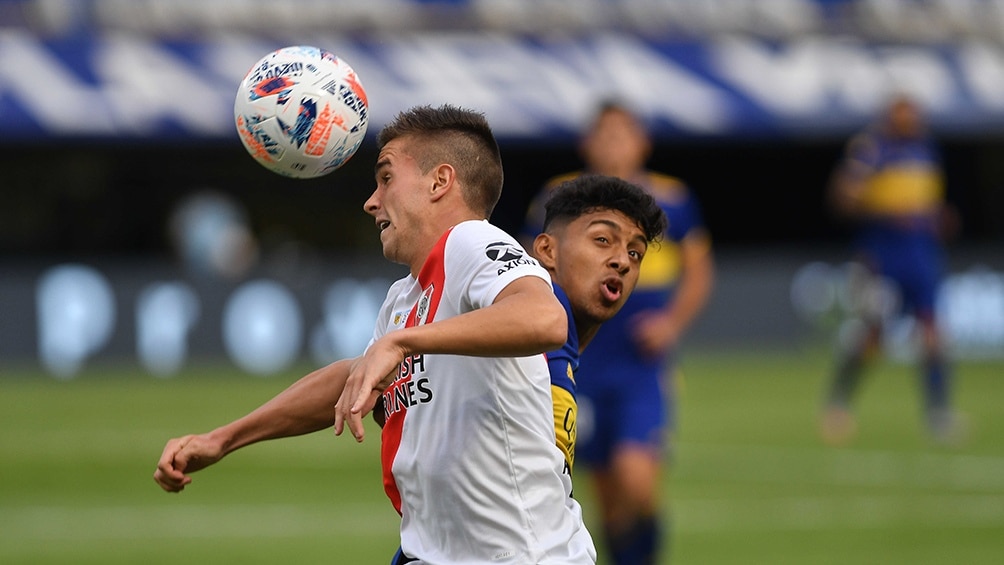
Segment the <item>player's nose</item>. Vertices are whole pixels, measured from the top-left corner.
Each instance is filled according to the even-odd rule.
[[[627,273],[630,269],[630,257],[628,249],[621,249],[611,255],[608,261],[608,265],[617,272],[622,275]]]
[[[381,204],[379,196],[379,190],[377,187],[373,192],[368,199],[364,202],[363,207],[365,212],[371,215],[375,215],[380,210]]]

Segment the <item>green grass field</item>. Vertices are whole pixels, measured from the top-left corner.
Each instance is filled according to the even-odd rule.
[[[151,481],[163,443],[171,436],[206,430],[245,413],[285,387],[299,374],[263,379],[204,368],[167,381],[122,370],[92,371],[68,383],[5,368],[0,374],[0,564],[65,564],[288,563],[385,564],[396,546],[397,517],[381,492],[376,433],[361,445],[329,432],[255,445],[198,474],[184,494],[166,495]],[[665,499],[672,509],[672,564],[939,564],[944,563],[999,564],[1004,558],[1004,362],[960,363],[957,405],[971,417],[970,439],[957,449],[930,445],[921,429],[913,369],[891,364],[878,367],[860,400],[858,440],[846,448],[827,448],[816,437],[816,411],[828,358],[819,351],[759,352],[690,351],[684,358],[679,439],[671,473],[666,478]],[[578,474],[577,493],[589,515],[592,505],[585,473]]]

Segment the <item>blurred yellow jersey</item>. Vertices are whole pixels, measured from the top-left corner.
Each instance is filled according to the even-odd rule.
[[[925,137],[911,138],[894,138],[877,131],[859,135],[848,145],[847,158],[850,163],[868,174],[860,201],[862,211],[872,216],[915,216],[933,213],[942,206],[945,196],[944,182],[938,154],[931,141]]]

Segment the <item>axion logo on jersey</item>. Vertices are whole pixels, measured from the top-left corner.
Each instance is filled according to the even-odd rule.
[[[518,259],[524,256],[523,250],[513,244],[505,242],[496,242],[489,244],[486,248],[486,253],[487,257],[494,261],[505,262]]]
[[[529,256],[519,247],[511,243],[505,242],[497,242],[489,244],[486,248],[486,256],[495,261],[505,263],[498,269],[497,274],[500,275],[520,265],[537,265],[536,260]]]

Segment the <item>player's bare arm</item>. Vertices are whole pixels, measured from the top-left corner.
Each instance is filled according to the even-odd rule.
[[[533,355],[561,347],[567,338],[567,317],[549,282],[534,276],[525,276],[512,281],[498,294],[492,305],[434,324],[409,328],[399,338],[411,354],[417,353],[448,354],[488,357],[515,357]]]
[[[422,353],[463,355],[485,357],[527,356],[554,350],[563,345],[567,337],[567,318],[550,285],[538,277],[527,276],[514,280],[501,291],[491,306],[445,320],[391,332],[373,344],[352,368],[344,393],[336,406],[335,433],[341,434],[346,423],[355,438],[361,442],[364,437],[362,418],[373,408],[379,396],[377,392],[385,388],[397,367],[406,356]]]
[[[829,194],[830,204],[836,213],[852,219],[861,213],[861,204],[866,185],[867,178],[873,171],[869,166],[861,162],[853,160],[849,160],[835,172],[829,188]]]
[[[640,314],[635,326],[635,336],[641,350],[652,356],[663,355],[674,346],[705,307],[710,297],[714,282],[714,264],[709,236],[704,231],[685,238],[681,243],[683,270],[677,289],[675,299],[667,303],[665,309],[649,313]]]
[[[169,440],[163,451],[153,478],[167,492],[181,492],[191,481],[191,473],[208,467],[239,448],[261,441],[306,434],[330,427],[334,421],[334,407],[342,391],[352,360],[342,360],[317,370],[303,377],[275,397],[245,416],[207,433],[180,437]]]

